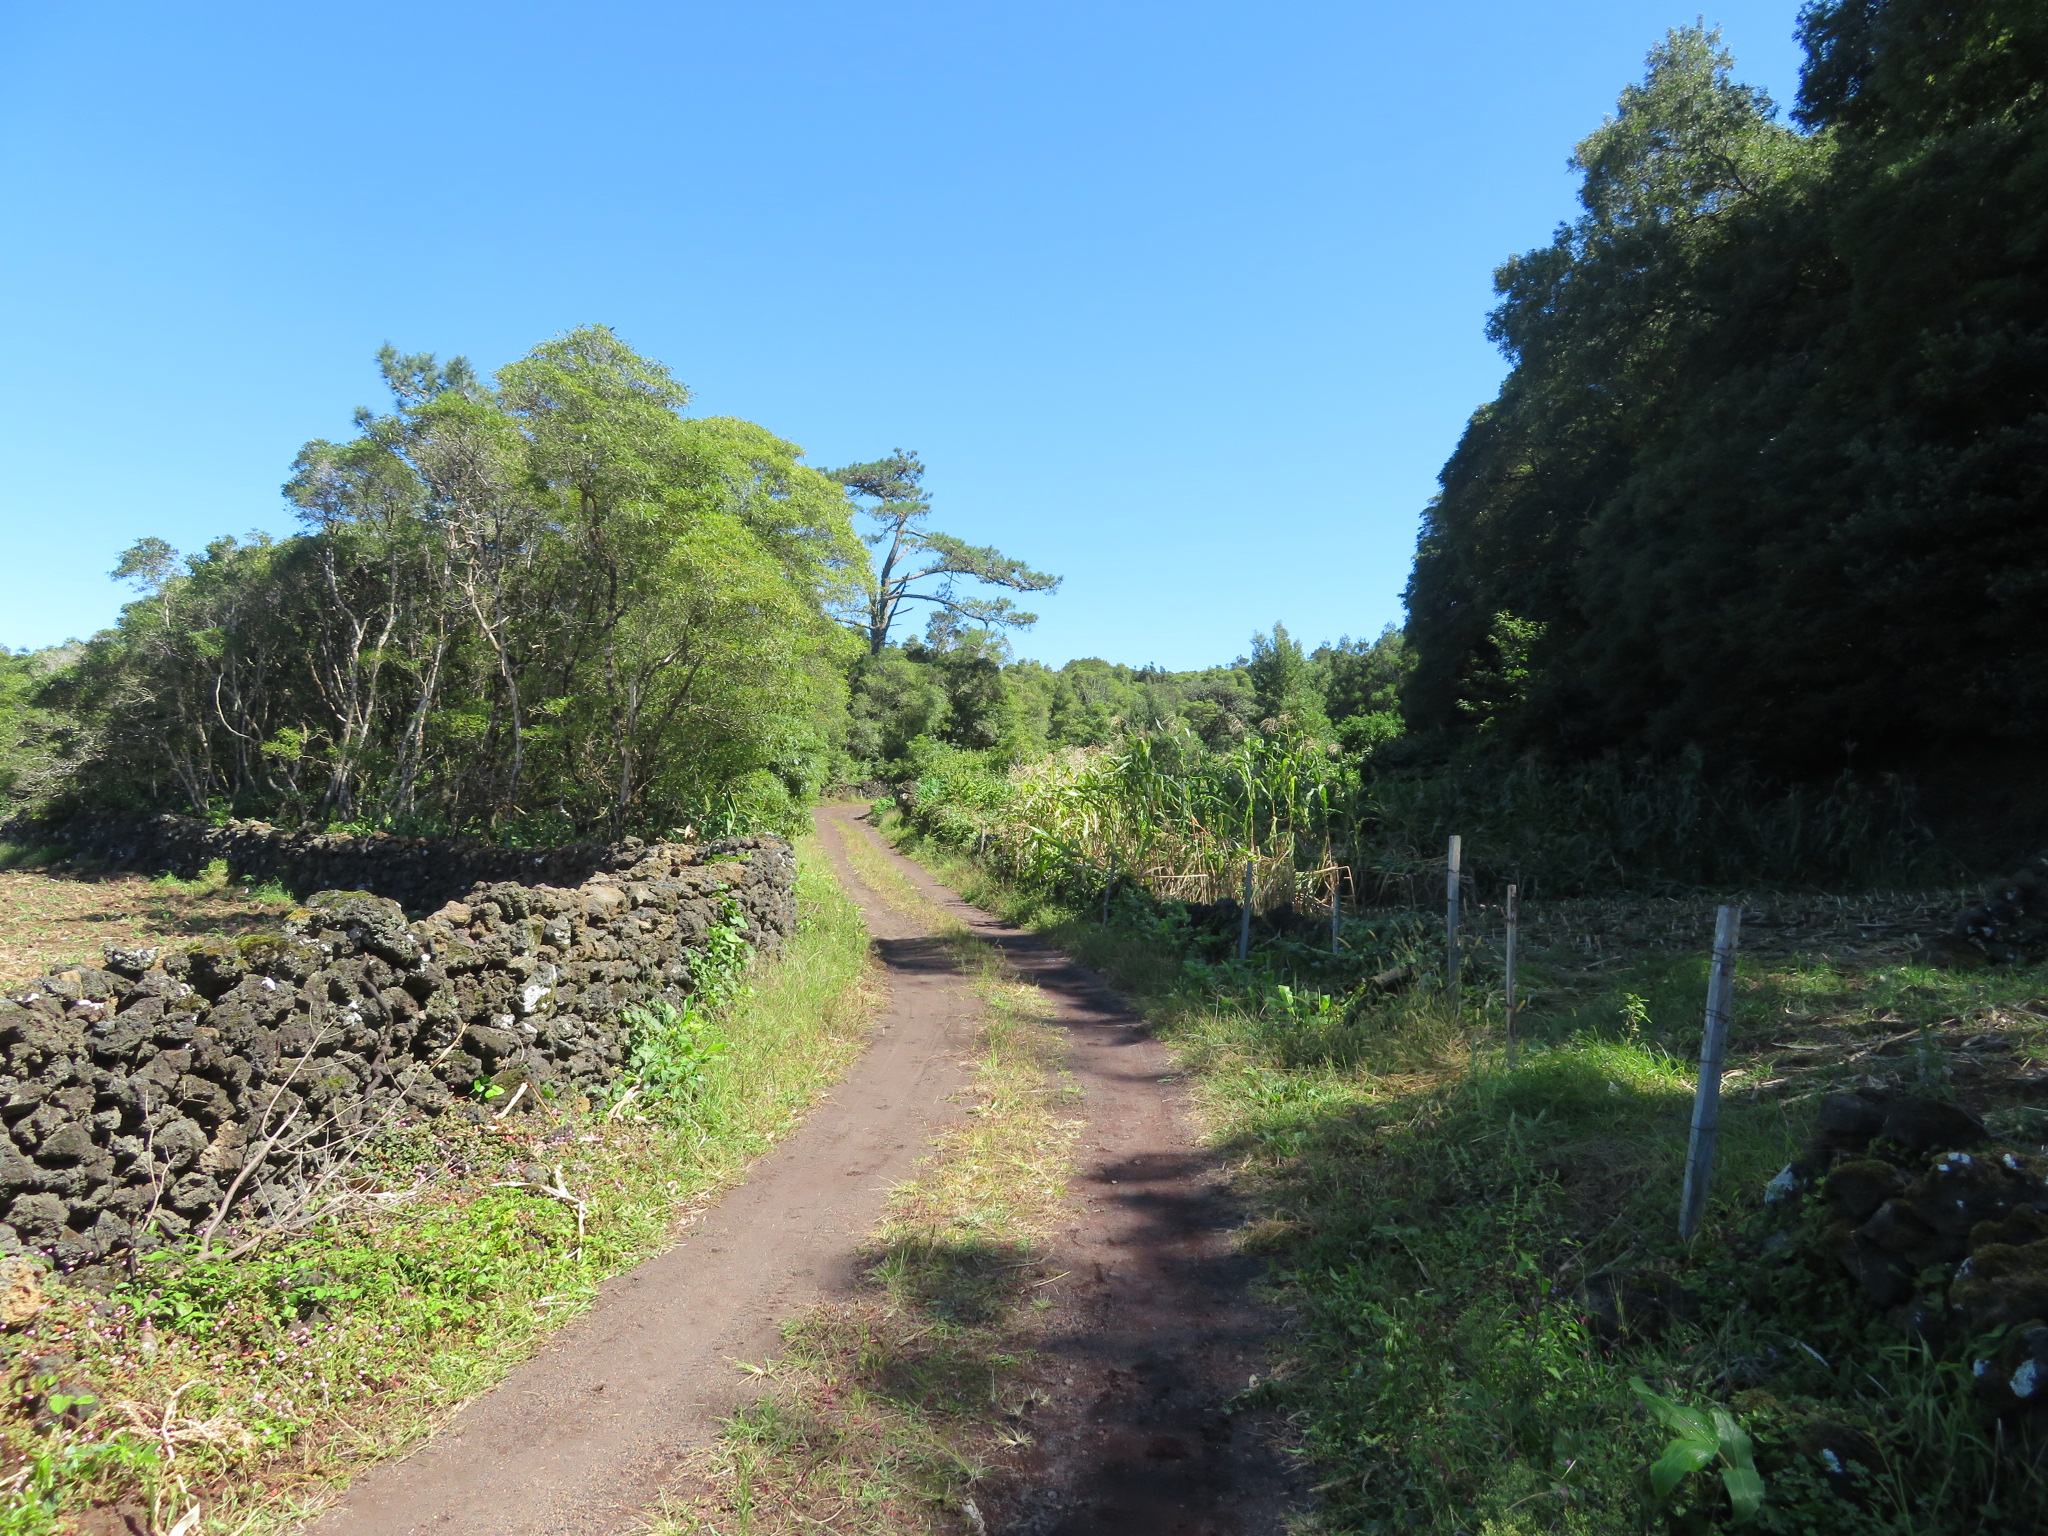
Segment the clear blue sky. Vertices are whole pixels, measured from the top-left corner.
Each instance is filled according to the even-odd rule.
[[[1600,119],[1663,30],[1695,19],[1697,0],[1220,4],[1197,0],[1049,0],[1020,4],[653,0],[62,4],[19,0],[0,17],[0,285],[8,343],[0,380],[0,644],[46,645],[111,623],[124,593],[105,578],[121,548],[151,533],[190,551],[218,533],[294,526],[276,490],[302,440],[347,434],[352,407],[383,403],[370,357],[382,341],[497,365],[575,323],[607,322],[694,387],[698,411],[758,419],[829,466],[908,447],[924,455],[941,527],[1067,576],[1018,651],[1056,664],[1082,654],[1184,667],[1230,658],[1276,617],[1308,641],[1396,622],[1418,514],[1469,412],[1495,391],[1504,365],[1481,335],[1493,266],[1574,213],[1569,146]],[[1793,0],[1737,0],[1713,9],[1746,77],[1788,102],[1797,77]]]

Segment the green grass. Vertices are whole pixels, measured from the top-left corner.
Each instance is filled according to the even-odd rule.
[[[465,1399],[489,1387],[592,1301],[599,1283],[666,1245],[678,1218],[709,1200],[802,1115],[861,1048],[867,1007],[868,940],[858,915],[806,845],[800,849],[800,930],[711,1022],[727,1047],[707,1061],[685,1112],[668,1105],[657,1120],[566,1106],[468,1126],[447,1120],[387,1134],[364,1157],[350,1202],[333,1207],[314,1231],[231,1260],[168,1252],[110,1295],[59,1289],[51,1306],[6,1344],[10,1383],[30,1405],[54,1388],[92,1395],[98,1408],[77,1427],[40,1428],[31,1414],[4,1420],[0,1536],[40,1536],[100,1507],[164,1529],[197,1504],[207,1533],[286,1530],[358,1469],[412,1445]],[[585,1204],[581,1235],[572,1207],[531,1187],[495,1188],[543,1168]],[[32,1362],[60,1356],[53,1374]]]
[[[1563,902],[1538,910],[1521,979],[1533,991],[1519,1070],[1505,1071],[1493,979],[1481,953],[1467,1007],[1454,1013],[1432,986],[1361,1004],[1325,995],[1314,965],[1192,959],[1183,935],[1133,905],[1112,920],[992,881],[959,856],[898,832],[919,858],[974,900],[1037,927],[1136,1001],[1183,1057],[1212,1136],[1232,1153],[1257,1218],[1245,1232],[1295,1321],[1271,1397],[1291,1414],[1317,1483],[1316,1532],[1597,1533],[1723,1528],[1735,1517],[1713,1472],[1687,1478],[1668,1503],[1653,1497],[1645,1472],[1672,1436],[1646,1413],[1631,1380],[1692,1407],[1722,1406],[1753,1438],[1767,1498],[1751,1530],[1909,1534],[2029,1531],[2048,1494],[2038,1463],[1995,1451],[2003,1430],[1972,1400],[1960,1360],[1928,1356],[1857,1298],[1835,1266],[1803,1241],[1773,1253],[1762,1185],[1805,1144],[1822,1094],[1872,1076],[1905,1088],[1967,1095],[2002,1132],[2038,1146],[2046,1120],[2013,1081],[2048,1055],[2048,970],[1943,972],[1839,943],[1797,952],[1770,949],[1762,926],[1740,967],[1719,1160],[1707,1227],[1689,1248],[1675,1234],[1712,904]],[[1589,1324],[1581,1286],[1609,1268],[1676,1278],[1698,1298],[1698,1315],[1654,1339],[1602,1340]],[[1364,936],[1393,960],[1428,952],[1422,928],[1391,915]],[[1869,1466],[1831,1483],[1819,1451],[1849,1442],[1863,1447]],[[1751,903],[1798,918],[1799,898]]]
[[[154,876],[149,883],[160,889],[188,894],[202,894],[226,889],[232,882],[225,859],[213,859],[203,866],[196,877],[187,879],[167,871]]]
[[[189,895],[204,895],[233,889],[253,901],[282,903],[295,901],[294,893],[274,877],[260,880],[252,876],[232,877],[225,859],[214,859],[205,864],[194,878],[187,879],[170,872],[163,872],[151,878],[150,884],[161,890]]]

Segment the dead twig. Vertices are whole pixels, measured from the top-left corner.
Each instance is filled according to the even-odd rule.
[[[251,1172],[261,1165],[275,1148],[280,1139],[304,1107],[304,1100],[299,1100],[259,1149],[245,1159],[201,1233],[200,1256],[203,1261],[210,1256],[211,1243],[234,1197]],[[289,1082],[281,1084],[266,1107],[262,1118],[266,1118]]]
[[[159,1447],[165,1464],[174,1462],[180,1445],[216,1444],[238,1439],[238,1429],[231,1414],[222,1413],[210,1419],[180,1418],[177,1411],[178,1400],[193,1387],[200,1385],[200,1379],[194,1379],[175,1389],[160,1411],[141,1402],[123,1401],[112,1406],[129,1421],[124,1429],[145,1437]],[[247,1431],[239,1431],[239,1438],[247,1438]]]
[[[499,1188],[526,1188],[567,1204],[574,1211],[577,1227],[577,1243],[575,1258],[581,1259],[585,1235],[587,1202],[567,1188],[561,1165],[557,1165],[553,1171],[552,1184],[536,1180],[499,1181],[492,1186]]]

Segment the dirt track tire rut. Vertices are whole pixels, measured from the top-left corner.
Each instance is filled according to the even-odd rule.
[[[1054,1399],[1031,1423],[1036,1445],[1019,1459],[985,1522],[1001,1536],[1278,1536],[1303,1497],[1295,1464],[1279,1447],[1280,1426],[1270,1413],[1240,1411],[1234,1402],[1265,1368],[1277,1318],[1252,1298],[1261,1263],[1240,1253],[1233,1237],[1243,1218],[1189,1111],[1173,1057],[1129,1006],[1053,945],[975,908],[890,849],[888,857],[921,894],[991,945],[1056,1007],[1055,1024],[1065,1031],[1085,1124],[1066,1225],[1054,1238],[1050,1265],[1072,1277],[1053,1292],[1059,1304],[1039,1345],[1039,1368]]]

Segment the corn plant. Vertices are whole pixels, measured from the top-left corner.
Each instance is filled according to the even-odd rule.
[[[1652,1392],[1640,1379],[1631,1379],[1631,1388],[1652,1417],[1676,1435],[1648,1470],[1652,1487],[1659,1499],[1668,1499],[1688,1475],[1718,1465],[1737,1522],[1752,1520],[1764,1501],[1764,1485],[1755,1465],[1750,1437],[1724,1408],[1693,1408]]]

